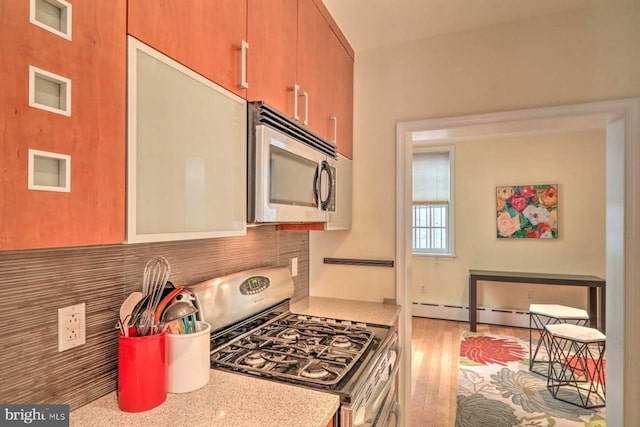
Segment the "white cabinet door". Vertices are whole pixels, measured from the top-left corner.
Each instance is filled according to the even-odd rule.
[[[246,231],[246,101],[133,38],[128,39],[128,204],[127,239],[129,243],[245,235]]]
[[[336,208],[335,212],[330,212],[328,216],[329,218],[325,228],[327,230],[347,230],[351,229],[352,217],[352,160],[338,153],[338,160],[332,164],[336,169]]]

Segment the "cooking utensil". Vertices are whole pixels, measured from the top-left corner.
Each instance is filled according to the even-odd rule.
[[[155,312],[154,319],[154,324],[158,324],[160,321],[162,313],[167,306],[185,287],[181,286],[174,289],[167,295],[161,300]]]
[[[194,314],[198,311],[190,302],[184,301],[178,301],[173,303],[166,309],[162,315],[162,321],[166,323],[176,320],[184,318]]]
[[[134,325],[138,324],[142,312],[143,312],[147,302],[148,302],[148,297],[147,295],[143,295],[143,297],[138,303],[134,309],[131,316],[132,316],[130,320],[130,325]]]
[[[141,292],[136,291],[130,294],[125,300],[122,304],[119,311],[119,317],[121,324],[121,330],[123,330],[123,335],[128,336],[128,330],[129,322],[132,317],[133,311],[139,302],[144,296]]]
[[[147,262],[144,273],[143,282],[143,291],[149,298],[147,305],[141,316],[138,330],[138,334],[144,336],[150,333],[154,324],[154,315],[158,305],[164,288],[170,274],[170,267],[168,262],[165,258],[160,256],[152,259]]]
[[[198,332],[197,330],[196,319],[195,314],[192,314],[190,317],[192,324],[192,332],[194,333]]]
[[[124,319],[118,319],[118,320],[115,325],[115,328],[120,330],[121,334],[124,336],[129,336],[129,326],[128,326],[130,318],[130,315],[126,315]]]

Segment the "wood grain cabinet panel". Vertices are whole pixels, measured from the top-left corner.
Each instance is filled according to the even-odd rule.
[[[348,158],[353,160],[353,71],[354,61],[348,54],[338,39],[334,37],[332,41],[329,60],[334,71],[328,76],[331,78],[330,87],[330,92],[333,96],[331,110],[337,121],[336,127],[337,135],[334,135],[334,130],[331,131],[332,141],[335,137],[338,152]]]
[[[125,122],[126,0],[103,1],[73,1],[72,39],[68,40],[29,22],[29,1],[0,1],[0,74],[3,78],[0,102],[0,249],[14,249],[120,243],[124,241],[125,207]],[[29,149],[71,155],[71,192],[27,190],[28,153]],[[30,65],[71,80],[71,116],[65,116],[29,106],[29,69]]]
[[[248,57],[248,77],[249,87],[247,91],[247,99],[251,101],[263,101],[290,117],[294,116],[293,105],[293,86],[296,81],[297,53],[297,0],[248,0],[247,21],[247,35],[249,44]]]
[[[247,0],[128,0],[128,33],[136,38],[200,74],[240,96],[246,99],[246,89],[241,87],[241,42],[247,38]]]
[[[330,118],[333,114],[331,105],[333,96],[330,92],[330,74],[334,71],[329,61],[328,53],[331,48],[333,33],[327,22],[315,4],[312,0],[298,0],[298,37],[297,60],[297,80],[302,92],[308,94],[308,112],[305,108],[305,101],[303,97],[299,96],[299,112],[301,120],[308,119],[307,125],[310,129],[321,137],[330,140],[332,136],[333,125]]]
[[[337,142],[339,152],[347,157],[352,159],[353,107],[353,59],[340,40],[325,16],[329,13],[320,7],[312,0],[298,0],[298,81],[302,91],[308,92],[309,98],[308,127],[323,138]],[[301,106],[301,115],[304,115],[304,106]],[[338,121],[334,123],[333,117]]]

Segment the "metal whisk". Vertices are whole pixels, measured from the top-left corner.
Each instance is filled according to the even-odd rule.
[[[170,274],[170,266],[167,260],[163,257],[159,256],[148,261],[145,267],[144,273],[142,290],[143,294],[147,295],[149,299],[146,307],[141,316],[137,332],[139,336],[145,336],[153,333],[154,315],[162,296],[163,290]]]

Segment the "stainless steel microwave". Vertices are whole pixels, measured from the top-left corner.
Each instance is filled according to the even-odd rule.
[[[329,212],[335,212],[336,188],[336,169],[335,164],[337,156],[335,145],[321,138],[278,111],[262,102],[250,102],[248,108],[248,222],[267,223],[327,222]]]

